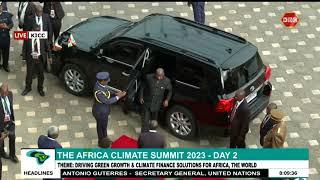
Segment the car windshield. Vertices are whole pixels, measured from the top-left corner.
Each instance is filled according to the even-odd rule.
[[[224,71],[223,75],[224,81],[224,85],[225,93],[227,94],[235,91],[243,86],[250,81],[255,78],[255,77],[258,73],[263,67],[263,63],[259,54],[257,53],[248,61],[240,66],[228,71]]]
[[[127,30],[132,26],[136,23],[135,22],[131,22],[133,23],[124,24],[120,26],[115,29],[110,33],[100,39],[97,39],[94,46],[91,47],[94,48],[95,48],[106,42],[108,40],[114,38],[112,37],[116,37],[123,33]]]

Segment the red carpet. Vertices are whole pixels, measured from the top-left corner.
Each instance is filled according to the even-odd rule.
[[[111,148],[138,148],[138,144],[137,140],[134,139],[125,135],[120,136],[117,140],[116,140],[112,143]]]

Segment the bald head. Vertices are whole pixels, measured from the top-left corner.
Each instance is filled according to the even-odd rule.
[[[8,84],[5,82],[0,86],[0,92],[1,96],[7,96],[8,94],[8,90],[9,92],[8,88]]]
[[[152,120],[151,122],[150,120],[150,130],[156,130],[158,126],[158,122],[156,120]]]
[[[164,70],[163,68],[157,68],[156,70],[155,77],[158,81],[159,80],[163,79],[165,75]]]
[[[236,93],[235,95],[235,99],[238,101],[240,101],[244,99],[246,94],[244,90],[243,89],[239,89]]]
[[[271,103],[267,106],[266,113],[269,114],[270,114],[271,110],[273,109],[277,109],[277,105],[275,103]]]
[[[48,137],[55,139],[59,136],[59,130],[57,126],[50,126],[48,129]]]
[[[43,12],[43,9],[41,5],[36,5],[36,15],[38,16],[42,16]]]

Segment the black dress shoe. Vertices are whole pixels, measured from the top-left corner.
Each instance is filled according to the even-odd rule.
[[[43,90],[38,90],[38,91],[40,95],[41,96],[45,96],[45,94]]]
[[[10,155],[11,162],[12,160],[14,163],[18,163],[19,161],[16,155]]]
[[[6,72],[10,72],[10,69],[7,67],[3,67],[3,68]]]
[[[2,158],[6,159],[10,159],[10,156],[6,153],[4,152],[0,154]]]
[[[31,90],[32,89],[27,89],[27,88],[20,94],[23,96],[27,95]]]

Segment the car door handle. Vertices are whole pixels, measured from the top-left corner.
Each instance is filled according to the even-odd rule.
[[[125,72],[122,72],[122,75],[128,77],[130,76],[130,74]]]

